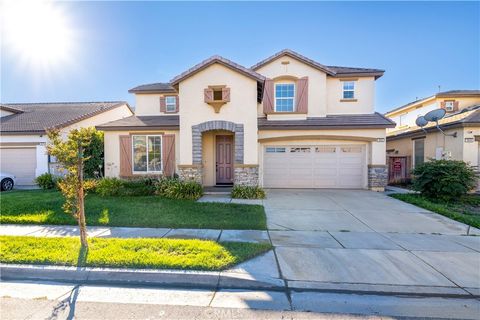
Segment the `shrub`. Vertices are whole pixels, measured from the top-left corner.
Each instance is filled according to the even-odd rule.
[[[261,187],[257,186],[252,186],[234,185],[233,189],[231,194],[232,198],[241,199],[264,199],[265,197],[265,192]]]
[[[117,178],[103,178],[98,180],[95,188],[95,192],[101,196],[117,196],[121,194],[123,185],[123,181]]]
[[[441,200],[447,202],[462,196],[475,187],[476,181],[476,176],[472,167],[462,161],[450,160],[432,160],[416,167],[413,171],[413,186],[414,190],[420,191],[422,195],[428,198]]]
[[[157,182],[156,187],[156,193],[160,196],[167,198],[174,199],[179,199],[196,200],[200,198],[203,194],[203,189],[201,185],[196,182],[192,181],[181,181],[177,179],[163,178]]]
[[[145,179],[131,180],[127,180],[123,181],[123,184],[121,190],[121,195],[132,196],[139,196],[154,195],[156,190],[155,185],[151,179],[147,178]]]
[[[49,173],[45,173],[35,178],[35,183],[37,183],[41,189],[52,189],[56,187],[57,178],[53,175]]]
[[[90,143],[85,147],[84,152],[84,157],[88,159],[84,162],[84,173],[86,178],[97,178],[103,176],[104,164],[104,136],[103,132],[99,131],[92,127],[89,132],[90,136]]]

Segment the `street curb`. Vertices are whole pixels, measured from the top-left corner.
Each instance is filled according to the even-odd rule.
[[[63,282],[80,284],[101,285],[135,285],[149,287],[165,287],[211,289],[234,289],[309,292],[323,292],[368,295],[410,296],[464,298],[471,298],[476,299],[480,298],[480,294],[473,294],[463,289],[456,287],[401,286],[355,284],[339,283],[322,283],[302,281],[287,281],[287,287],[283,279],[260,276],[256,279],[254,275],[242,273],[214,271],[195,271],[173,270],[101,268],[40,265],[0,264],[0,280],[44,281]]]

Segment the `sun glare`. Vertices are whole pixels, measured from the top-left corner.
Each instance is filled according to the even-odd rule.
[[[29,67],[52,68],[63,64],[70,61],[73,53],[74,41],[74,33],[69,20],[65,11],[53,2],[37,1],[20,1],[4,1],[2,10],[3,36],[5,48],[17,57],[24,67]]]

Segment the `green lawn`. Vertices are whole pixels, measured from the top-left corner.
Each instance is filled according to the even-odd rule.
[[[233,242],[217,243],[213,241],[201,240],[157,239],[117,239],[89,238],[89,248],[87,252],[81,252],[79,238],[70,237],[56,238],[48,238],[9,236],[0,236],[0,262],[6,263],[54,265],[104,267],[136,268],[177,269],[200,270],[222,270],[258,255],[271,249],[270,244],[262,244]]]
[[[452,219],[480,229],[480,195],[469,195],[462,198],[455,202],[451,203],[435,202],[424,197],[418,194],[391,194],[392,197],[415,205],[440,214]]]
[[[138,227],[198,228],[227,229],[253,229],[266,230],[266,219],[263,206],[255,205],[226,204],[220,203],[199,203],[194,201],[165,199],[157,196],[103,197],[93,194],[88,194],[86,200],[86,209],[87,225]],[[0,224],[36,224],[73,225],[77,222],[62,210],[64,199],[58,191],[31,190],[25,191],[0,192]]]

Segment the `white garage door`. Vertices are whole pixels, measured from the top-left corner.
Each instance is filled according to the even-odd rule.
[[[16,180],[17,185],[32,185],[36,183],[34,183],[36,163],[36,148],[0,148],[0,171],[12,174],[16,176]]]
[[[266,146],[264,150],[264,159],[263,172],[264,186],[274,188],[363,188],[365,179],[365,146],[359,145],[315,145],[313,146]]]

